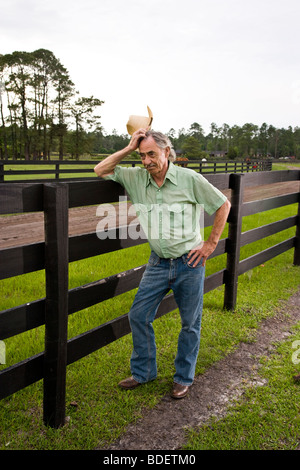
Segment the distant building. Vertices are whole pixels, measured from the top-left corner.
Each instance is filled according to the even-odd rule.
[[[222,158],[227,156],[228,152],[227,151],[223,151],[216,150],[209,152],[209,156],[213,158]]]
[[[255,154],[255,157],[264,158],[262,157],[272,158],[272,156],[270,152],[268,152],[266,153],[259,149],[258,149]]]

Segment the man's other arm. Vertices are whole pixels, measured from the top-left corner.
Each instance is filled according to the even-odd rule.
[[[188,255],[189,263],[190,264],[196,267],[202,258],[202,265],[204,266],[208,257],[211,255],[216,248],[223,231],[230,211],[231,205],[228,198],[224,203],[216,212],[211,232],[207,241],[205,241],[198,246],[191,250]]]

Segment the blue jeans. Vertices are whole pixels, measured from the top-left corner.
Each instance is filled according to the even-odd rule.
[[[162,259],[152,251],[129,314],[129,320],[131,328],[133,341],[133,350],[130,363],[132,375],[137,382],[144,383],[154,379],[157,377],[156,348],[154,330],[152,324],[161,301],[171,288],[179,309],[181,318],[181,329],[178,339],[177,355],[175,361],[175,369],[174,382],[184,385],[189,385],[193,383],[200,342],[200,334],[203,300],[203,289],[205,273],[205,268],[200,263],[194,268],[188,264],[187,254],[175,259]]]

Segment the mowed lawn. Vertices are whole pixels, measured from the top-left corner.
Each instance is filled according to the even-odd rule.
[[[0,450],[41,449],[45,450],[92,449],[103,446],[117,438],[125,430],[127,425],[142,416],[143,410],[153,407],[171,388],[178,335],[180,328],[180,317],[177,309],[154,322],[158,354],[158,379],[130,393],[126,393],[117,387],[118,381],[130,374],[129,363],[132,345],[130,334],[69,366],[67,372],[66,426],[58,430],[45,427],[42,419],[43,385],[41,381],[0,401]],[[237,307],[235,312],[223,311],[224,288],[220,287],[205,295],[202,326],[202,337],[196,373],[201,374],[217,361],[236,348],[241,341],[253,341],[256,330],[262,320],[275,315],[282,302],[298,289],[300,282],[300,267],[293,266],[293,249],[239,277]],[[250,429],[234,442],[235,414],[229,422],[214,424],[215,433],[211,436],[211,428],[192,430],[187,445],[189,449],[218,448],[270,448],[295,448],[295,432],[291,437],[287,430],[291,423],[291,416],[280,416],[279,433],[264,441],[262,434],[251,445],[249,407],[240,411],[245,420],[244,429]],[[139,246],[75,262],[69,264],[69,289],[86,284],[146,263],[149,255],[148,243]],[[68,338],[71,338],[129,311],[136,289],[69,316]],[[38,299],[45,296],[45,281],[44,270],[0,281],[0,311]],[[1,370],[44,350],[44,326],[5,340],[6,364],[0,366]],[[297,204],[243,218],[243,231],[297,214]],[[295,227],[241,248],[241,260],[295,234]],[[299,367],[291,361],[291,343],[284,346],[279,354],[283,364],[288,364],[290,376],[292,371],[296,373]],[[206,271],[207,276],[226,266],[226,254],[208,261]],[[289,382],[287,393],[296,410],[299,402],[299,387]],[[269,411],[263,409],[263,399],[260,400],[260,411],[263,415]],[[281,370],[277,360],[276,367],[271,366],[280,376]],[[219,432],[223,432],[221,445],[217,438]],[[276,423],[276,409],[272,409],[273,418]],[[299,339],[299,335],[296,328],[294,339]],[[283,434],[288,436],[284,442]],[[227,226],[223,235],[227,234]],[[281,393],[280,400],[284,399]],[[286,421],[286,433],[284,427]]]
[[[117,388],[118,381],[130,374],[129,365],[132,344],[130,334],[67,367],[67,398],[66,402],[67,424],[58,431],[43,426],[42,413],[43,389],[41,381],[5,399],[0,402],[0,449],[92,449],[116,439],[129,423],[141,416],[143,409],[153,407],[164,394],[168,393],[172,383],[177,339],[180,328],[179,312],[175,310],[154,322],[158,353],[158,379],[128,394]],[[214,363],[236,348],[240,341],[251,341],[255,330],[264,318],[275,315],[281,300],[289,297],[299,286],[300,268],[293,266],[293,249],[240,276],[239,281],[237,308],[235,312],[223,311],[223,286],[205,295],[202,328],[202,338],[196,373],[201,374]],[[73,288],[146,263],[149,253],[149,244],[139,246],[71,263],[69,267],[69,287]],[[77,335],[129,311],[136,289],[69,316],[69,338]],[[42,297],[46,294],[44,272],[40,271],[1,281],[0,286],[1,311]],[[15,337],[5,340],[6,352],[6,365],[1,365],[3,369],[42,351],[44,347],[44,328],[40,327]],[[296,204],[253,216],[244,218],[243,231],[295,214],[298,208]],[[242,248],[241,259],[294,235],[295,229],[293,228]],[[226,255],[207,261],[207,275],[222,269],[226,264]]]

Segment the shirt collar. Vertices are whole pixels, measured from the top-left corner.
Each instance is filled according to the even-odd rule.
[[[177,170],[175,166],[172,162],[169,162],[169,166],[164,180],[169,179],[170,182],[176,185],[177,185]],[[153,179],[152,180],[151,176],[147,171],[147,175],[146,186],[148,186]]]

